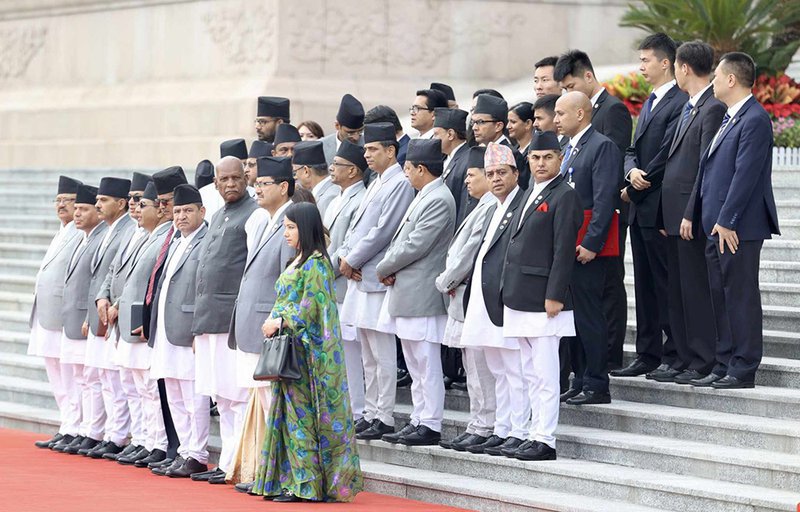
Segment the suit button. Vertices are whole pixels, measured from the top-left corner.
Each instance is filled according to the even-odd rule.
[[[515,240],[513,239],[509,242],[512,244],[516,243],[515,242]]]

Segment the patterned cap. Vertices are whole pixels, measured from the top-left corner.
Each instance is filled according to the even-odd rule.
[[[484,157],[484,166],[487,170],[491,167],[502,165],[507,165],[516,168],[516,162],[512,151],[510,147],[492,142],[489,142],[486,147],[486,151]]]

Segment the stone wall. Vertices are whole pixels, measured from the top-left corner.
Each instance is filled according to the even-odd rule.
[[[255,96],[266,94],[291,97],[293,122],[315,118],[328,132],[341,94],[349,91],[369,106],[388,102],[403,116],[415,90],[435,79],[453,84],[464,105],[474,87],[501,87],[530,73],[533,61],[575,46],[589,50],[597,65],[630,61],[635,57],[632,47],[637,32],[616,27],[626,2],[619,0],[216,0],[212,1],[148,0],[6,0],[0,4],[0,168],[57,167],[161,167],[175,163],[190,167],[203,158],[216,157],[218,141],[235,136],[254,137]]]

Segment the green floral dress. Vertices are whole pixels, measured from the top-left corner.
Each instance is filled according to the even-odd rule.
[[[284,326],[301,339],[297,349],[301,378],[296,381],[282,381],[272,386],[272,400],[253,493],[275,497],[285,490],[301,498],[317,501],[352,501],[363,485],[348,390],[334,286],[334,273],[327,258],[315,252],[300,268],[289,267],[282,273],[275,285],[278,297],[271,316],[283,318]]]

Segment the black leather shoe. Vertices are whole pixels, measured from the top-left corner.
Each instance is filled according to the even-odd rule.
[[[208,479],[208,483],[211,484],[216,485],[227,484],[226,475],[225,473],[221,473],[211,477]]]
[[[289,492],[283,491],[279,496],[272,498],[273,502],[285,503],[292,502],[297,502],[308,501],[296,496]]]
[[[407,423],[400,431],[388,433],[382,436],[381,440],[391,443],[398,443],[402,437],[410,434],[414,432],[417,427],[409,423]]]
[[[690,380],[689,384],[696,387],[709,387],[715,382],[723,378],[723,376],[712,373],[700,379]]]
[[[649,365],[638,359],[636,359],[626,367],[619,370],[614,370],[610,372],[610,375],[616,377],[632,377],[646,374],[656,369],[657,366]]]
[[[58,433],[49,439],[41,441],[37,441],[34,443],[37,448],[47,449],[51,447],[63,439],[64,435]]]
[[[493,456],[500,456],[504,455],[503,449],[516,451],[516,449],[525,441],[515,437],[508,436],[502,445],[491,447],[485,448],[483,453]]]
[[[451,449],[453,443],[458,442],[464,439],[471,434],[464,432],[454,438],[447,440],[444,439],[439,442],[439,446],[446,449]]]
[[[208,468],[206,464],[202,463],[189,456],[179,468],[172,469],[171,468],[165,472],[165,475],[171,478],[188,478],[193,474],[208,471]]]
[[[84,455],[102,443],[101,442],[88,437],[85,437],[79,446],[71,446],[63,451],[64,453]]]
[[[166,458],[166,454],[163,450],[157,449],[153,449],[148,456],[143,459],[133,462],[134,466],[141,468],[147,468],[151,464],[158,464],[163,462]]]
[[[201,472],[197,473],[191,475],[191,479],[194,481],[208,481],[210,478],[221,475],[226,475],[220,468],[214,468],[216,469]]]
[[[606,392],[584,391],[583,393],[566,401],[566,404],[571,405],[580,405],[603,404],[607,404],[611,403],[611,398],[610,393]]]
[[[179,454],[170,464],[165,464],[155,467],[151,471],[152,473],[157,475],[162,476],[166,475],[166,472],[170,470],[177,470],[182,466],[185,461]]]
[[[672,382],[679,384],[687,385],[693,380],[698,380],[703,379],[707,375],[702,374],[696,370],[687,369],[682,372],[678,375],[676,375]]]
[[[545,444],[534,440],[532,444],[525,448],[517,451],[514,456],[516,459],[528,461],[556,460],[556,450]]]
[[[408,371],[403,369],[398,368],[397,373],[397,387],[407,387],[412,383],[412,379]]]
[[[105,446],[99,447],[87,453],[87,456],[94,459],[98,459],[102,458],[107,453],[115,453],[117,454],[123,451],[123,447],[120,446],[112,442],[108,441],[109,442],[105,442]]]
[[[466,438],[462,440],[457,442],[453,442],[451,446],[454,450],[462,452],[466,451],[468,447],[478,445],[484,443],[489,438],[475,434],[471,434]]]
[[[383,435],[394,432],[394,427],[385,424],[376,418],[370,427],[366,430],[356,435],[356,438],[360,440],[377,440],[381,439]]]
[[[120,456],[116,459],[119,464],[126,465],[133,465],[138,461],[143,460],[150,456],[150,452],[145,448],[141,447],[139,451],[127,456]]]
[[[467,392],[467,385],[466,381],[456,381],[451,385],[452,389],[464,392]]]
[[[126,457],[135,453],[136,453],[142,449],[142,447],[138,445],[128,444],[123,450],[118,453],[108,452],[103,454],[102,458],[115,461],[124,456]]]
[[[568,390],[560,395],[560,401],[561,403],[565,402],[569,399],[574,397],[580,394],[581,390],[573,388],[569,388]]]
[[[83,436],[74,436],[67,434],[61,440],[54,444],[50,448],[51,450],[61,452],[71,444],[77,440],[78,445],[83,440]]]
[[[355,422],[354,426],[356,434],[358,434],[368,429],[371,425],[371,423],[365,419],[361,418]]]
[[[443,379],[444,388],[447,390],[451,389],[452,386],[455,381],[451,378],[447,376],[444,376]]]
[[[521,448],[530,446],[531,441],[527,440],[518,440],[517,438],[509,437],[505,443],[499,447],[492,449],[492,451],[499,450],[502,455],[513,459],[517,451]],[[514,442],[510,441],[514,440]]]
[[[252,490],[254,486],[254,482],[242,482],[234,485],[235,490],[238,492],[253,495]]]
[[[441,433],[433,430],[426,426],[420,425],[414,432],[400,437],[399,443],[409,446],[424,446],[437,445],[441,439]]]
[[[674,378],[681,373],[681,371],[671,367],[666,367],[668,368],[662,371],[656,370],[646,375],[646,378],[660,382],[674,382]]]
[[[731,375],[726,375],[726,376],[712,383],[711,386],[716,389],[745,389],[754,388],[755,386],[754,382],[750,381],[745,381],[737,378]]]
[[[505,438],[501,438],[495,435],[492,435],[483,443],[466,447],[466,451],[476,454],[482,454],[486,448],[491,448],[499,446],[503,444],[506,440]]]
[[[648,379],[652,379],[654,375],[659,373],[670,369],[670,365],[663,363],[665,364],[660,364],[658,367],[651,371],[646,374],[645,373],[645,378]]]

